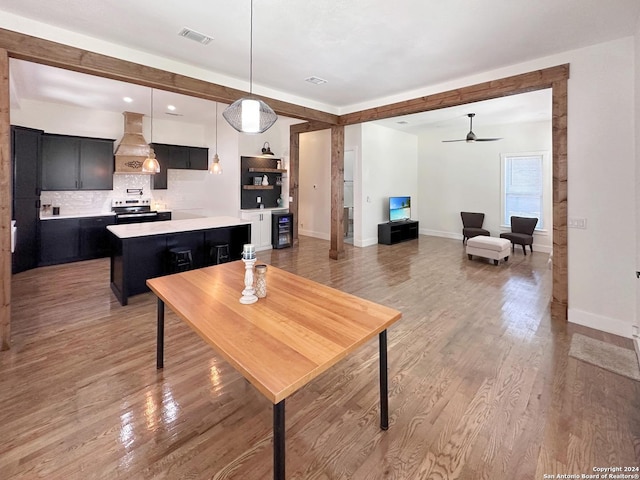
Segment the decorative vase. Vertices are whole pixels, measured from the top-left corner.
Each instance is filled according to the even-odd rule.
[[[262,186],[268,186],[269,184],[267,175],[265,174],[263,177],[262,182]]]

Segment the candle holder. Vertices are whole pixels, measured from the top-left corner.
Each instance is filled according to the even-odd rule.
[[[259,299],[255,294],[255,290],[253,287],[254,280],[253,269],[256,262],[255,248],[253,244],[244,245],[242,260],[245,264],[245,277],[244,279],[245,287],[242,292],[242,296],[239,301],[243,304],[253,304]]]

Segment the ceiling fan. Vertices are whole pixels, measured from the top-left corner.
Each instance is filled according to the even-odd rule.
[[[502,139],[500,138],[479,138],[473,133],[472,128],[473,117],[475,116],[475,113],[471,113],[467,114],[470,120],[470,130],[465,139],[449,140],[443,140],[443,142],[460,142],[465,141],[468,143],[476,142],[495,141]]]

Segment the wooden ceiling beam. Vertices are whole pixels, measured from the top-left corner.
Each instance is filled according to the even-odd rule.
[[[340,116],[338,124],[349,125],[418,113],[461,105],[469,103],[549,88],[557,81],[566,81],[569,77],[569,64],[565,64],[548,68],[465,87],[409,100],[381,106]]]
[[[155,88],[218,102],[231,103],[249,93],[247,92],[124,60],[16,32],[0,28],[0,49],[5,49],[10,57],[121,81]],[[330,124],[337,124],[339,116],[317,110],[258,95],[252,95],[266,102],[278,115],[310,121],[316,121]]]

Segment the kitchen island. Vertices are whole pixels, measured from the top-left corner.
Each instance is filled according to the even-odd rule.
[[[127,305],[128,297],[149,291],[145,280],[171,273],[169,262],[169,250],[178,247],[191,250],[192,268],[198,268],[213,264],[210,251],[214,245],[228,244],[231,261],[240,259],[243,245],[250,242],[251,234],[250,222],[232,217],[208,217],[202,218],[116,225],[106,227],[111,234],[112,248],[110,272],[110,287],[122,306]]]

